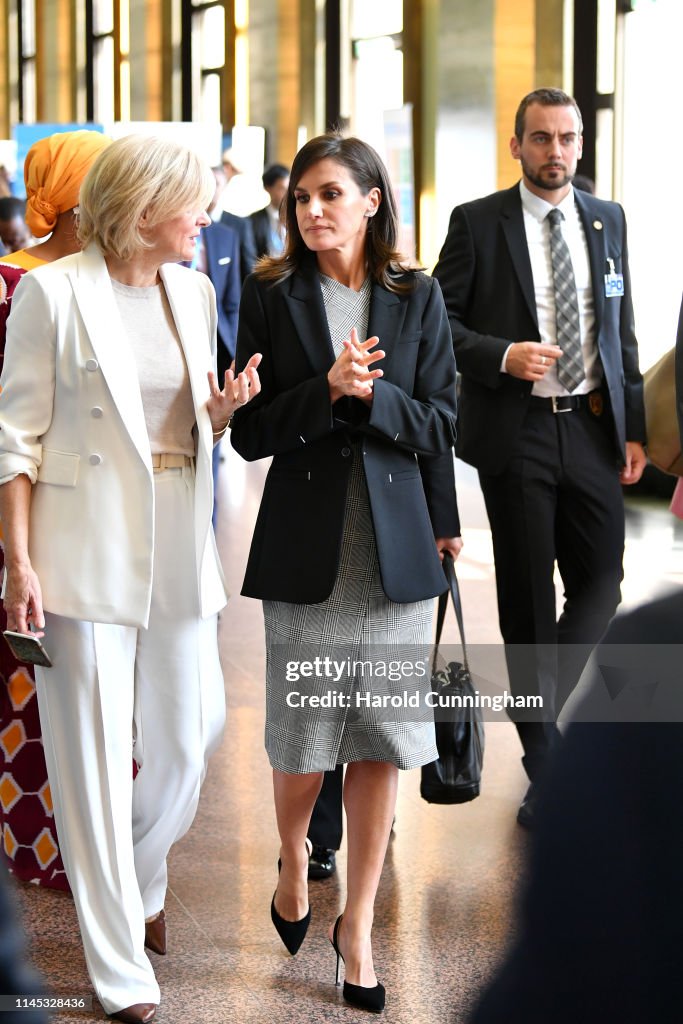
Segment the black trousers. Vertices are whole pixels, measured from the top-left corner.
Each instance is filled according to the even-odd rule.
[[[328,771],[324,773],[322,788],[315,803],[308,831],[308,837],[314,845],[336,850],[340,848],[343,832],[343,765],[338,765],[334,771]]]
[[[524,750],[524,766],[532,781],[540,775],[556,730],[556,716],[577,682],[591,650],[599,640],[620,601],[620,585],[623,575],[624,521],[623,500],[608,410],[597,416],[586,407],[563,413],[553,413],[550,406],[531,404],[508,467],[500,476],[479,475],[492,532],[500,628],[506,647],[506,661],[513,695],[540,695],[544,702],[543,722],[538,711],[514,714]],[[564,604],[558,620],[554,582],[556,564],[564,587]]]

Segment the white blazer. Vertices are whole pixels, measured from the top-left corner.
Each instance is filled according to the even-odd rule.
[[[84,620],[146,627],[150,610],[154,532],[154,492],[151,456],[134,355],[124,330],[104,259],[98,248],[91,245],[83,252],[40,267],[23,277],[16,290],[9,320],[0,398],[0,484],[24,472],[33,482],[28,552],[41,585],[45,609],[56,614]],[[214,289],[206,276],[171,263],[160,269],[189,371],[196,421],[195,545],[198,581],[178,579],[178,586],[198,586],[202,616],[214,615],[228,599],[212,530],[212,428],[206,405],[209,394],[207,371],[215,366],[217,314]]]

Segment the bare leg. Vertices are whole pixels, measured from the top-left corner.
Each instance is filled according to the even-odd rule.
[[[345,978],[350,984],[371,987],[377,984],[372,957],[371,933],[374,913],[374,903],[383,865],[395,809],[398,781],[398,768],[388,763],[367,761],[350,763],[347,767],[344,789],[344,800],[347,817],[348,864],[347,869],[347,898],[338,938],[340,949],[345,961]]]
[[[287,921],[298,921],[306,915],[308,908],[308,851],[306,839],[312,811],[322,785],[323,773],[292,774],[273,769],[273,785],[276,815],[281,844],[281,871],[278,881],[275,903],[278,914]]]

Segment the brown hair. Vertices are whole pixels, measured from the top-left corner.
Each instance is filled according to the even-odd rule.
[[[518,107],[515,117],[514,132],[518,141],[522,143],[525,127],[525,117],[527,108],[534,103],[544,106],[565,106],[574,108],[578,118],[578,135],[583,134],[583,124],[581,112],[574,98],[560,89],[554,88],[538,88],[525,96]]]
[[[397,248],[399,223],[397,207],[387,169],[374,149],[359,138],[343,136],[335,131],[313,138],[300,149],[293,162],[283,216],[286,229],[286,241],[284,251],[280,256],[263,258],[256,266],[255,273],[262,279],[276,283],[284,280],[298,269],[310,253],[301,235],[297,221],[295,191],[301,178],[309,168],[325,159],[330,159],[346,168],[363,195],[367,195],[372,188],[378,188],[381,194],[381,201],[376,212],[368,222],[366,234],[366,258],[371,277],[376,282],[391,291],[400,293],[412,289],[412,281],[400,280],[400,276],[414,269],[408,266]]]

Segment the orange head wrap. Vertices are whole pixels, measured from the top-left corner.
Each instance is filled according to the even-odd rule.
[[[41,238],[53,231],[59,215],[77,206],[80,187],[88,171],[102,150],[111,143],[111,139],[99,132],[88,129],[54,134],[38,141],[29,149],[24,166],[24,173],[27,198],[25,221],[34,237]]]

